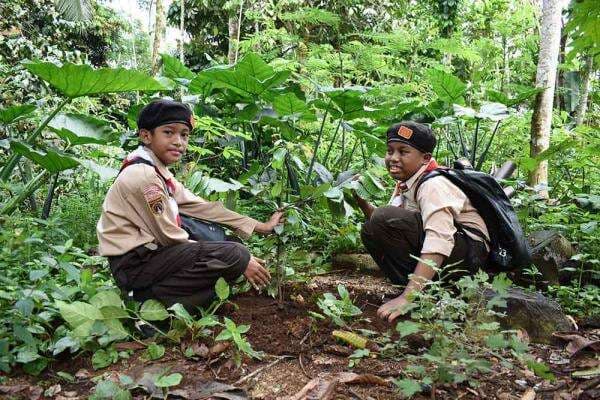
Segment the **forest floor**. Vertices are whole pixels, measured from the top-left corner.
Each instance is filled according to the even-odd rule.
[[[354,302],[364,314],[349,326],[356,331],[363,329],[382,333],[393,332],[393,327],[376,318],[376,311],[383,298],[394,296],[396,289],[380,278],[349,272],[337,272],[312,278],[308,283],[291,283],[286,286],[286,300],[283,305],[270,297],[249,292],[233,298],[236,307],[225,307],[218,313],[228,316],[238,324],[248,324],[252,327],[245,336],[255,350],[265,352],[262,360],[244,358],[241,367],[236,367],[229,357],[185,358],[183,350],[190,342],[177,346],[168,346],[165,355],[157,361],[149,361],[143,358],[144,349],[136,342],[118,344],[117,348],[134,350],[132,357],[95,372],[89,356],[55,361],[39,378],[18,374],[9,378],[0,388],[0,398],[8,398],[72,400],[88,398],[96,385],[94,377],[118,381],[121,374],[127,375],[146,388],[133,390],[133,399],[147,399],[153,397],[162,398],[161,393],[146,377],[169,368],[169,373],[179,372],[184,376],[181,384],[173,388],[168,398],[203,399],[207,398],[237,400],[246,399],[398,399],[402,397],[390,380],[403,377],[407,363],[405,359],[365,358],[350,369],[348,356],[354,351],[331,336],[336,327],[328,321],[315,320],[309,316],[308,311],[319,311],[314,300],[325,291],[335,293],[338,282],[346,285]],[[542,399],[563,400],[600,398],[600,379],[597,374],[585,379],[573,379],[572,372],[600,368],[599,353],[582,351],[572,357],[563,344],[557,345],[530,344],[530,354],[547,364],[557,379],[552,382],[542,379],[526,368],[507,369],[496,359],[492,359],[492,372],[475,376],[480,386],[475,389],[466,385],[445,385],[415,396],[414,399],[480,399],[525,400]],[[408,349],[417,349],[426,345],[422,336],[408,336]],[[594,341],[600,338],[600,330],[587,329],[577,333],[581,336]],[[56,374],[64,370],[75,377],[76,382],[65,382]]]

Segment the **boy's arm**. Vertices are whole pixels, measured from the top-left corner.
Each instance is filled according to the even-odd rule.
[[[371,219],[370,218],[375,209],[375,207],[357,194],[356,191],[352,190],[352,194],[359,207],[362,211],[367,219]]]
[[[179,211],[184,214],[201,219],[226,225],[234,229],[238,235],[244,238],[249,237],[256,229],[261,227],[260,222],[249,217],[240,214],[228,209],[220,201],[212,202],[198,197],[176,180],[176,186],[174,197],[179,207]]]

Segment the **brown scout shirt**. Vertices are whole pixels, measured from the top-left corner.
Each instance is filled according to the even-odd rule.
[[[234,229],[239,236],[247,237],[253,232],[258,221],[225,208],[221,202],[209,202],[195,195],[176,180],[166,167],[149,149],[141,147],[133,153],[128,158],[137,153],[154,164],[165,179],[170,180],[174,189],[170,197],[166,184],[151,165],[137,164],[129,166],[122,171],[110,188],[103,203],[101,216],[97,226],[100,254],[104,256],[115,256],[122,255],[136,247],[149,243],[154,243],[167,246],[190,241],[187,232],[178,225],[178,211],[193,217],[226,225]]]
[[[454,248],[455,221],[462,225],[476,229],[482,233],[487,240],[486,246],[489,250],[489,233],[483,220],[466,195],[458,187],[442,176],[434,177],[423,182],[418,191],[418,196],[415,201],[415,191],[418,182],[427,169],[428,165],[424,165],[410,178],[405,182],[398,182],[389,204],[420,212],[422,217],[425,237],[421,253],[426,254],[438,253],[448,257]],[[469,231],[464,231],[470,238],[480,241],[484,240]]]

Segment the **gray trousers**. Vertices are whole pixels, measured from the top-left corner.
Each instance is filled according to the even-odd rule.
[[[375,209],[370,219],[363,224],[361,238],[364,245],[385,275],[395,284],[407,284],[409,275],[415,270],[418,261],[410,256],[420,257],[425,234],[423,228],[422,218],[420,213],[392,206],[387,206]],[[451,253],[442,266],[462,262],[454,268],[457,272],[450,275],[455,279],[465,274],[458,271],[462,269],[474,274],[479,268],[484,266],[488,253],[484,243],[476,240],[466,235],[463,229],[459,228],[454,236],[454,247]]]
[[[151,298],[157,299],[168,305],[180,303],[190,309],[209,304],[215,295],[214,286],[217,280],[222,277],[228,282],[233,282],[244,272],[250,259],[250,254],[246,247],[239,243],[228,241],[202,241],[193,243],[184,243],[152,250],[144,246],[140,246],[121,256],[109,257],[109,264],[113,275],[119,287],[123,290],[134,292],[134,299],[141,301]]]

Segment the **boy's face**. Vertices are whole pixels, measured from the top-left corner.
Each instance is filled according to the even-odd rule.
[[[187,149],[188,145],[190,130],[188,126],[182,123],[171,123],[157,127],[151,132],[145,129],[140,129],[140,136],[144,144],[166,165],[172,164],[178,162]]]
[[[415,174],[420,168],[431,160],[431,154],[422,152],[407,144],[400,142],[388,142],[387,147],[387,152],[385,158],[385,164],[391,176],[396,180],[405,181]]]

